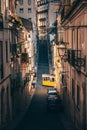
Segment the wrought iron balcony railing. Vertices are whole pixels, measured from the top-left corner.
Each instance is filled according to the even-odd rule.
[[[29,63],[29,60],[28,53],[22,53],[21,56],[21,63]]]
[[[86,59],[85,55],[84,57],[82,57],[81,50],[68,50],[67,53],[67,59],[70,64],[74,67],[85,67]]]
[[[48,12],[48,9],[43,10],[39,11],[38,10],[37,14],[46,13]]]
[[[46,18],[40,18],[39,21],[46,21]]]

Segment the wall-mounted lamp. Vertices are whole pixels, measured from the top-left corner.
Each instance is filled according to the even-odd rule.
[[[59,42],[58,43],[58,48],[57,46],[58,52],[58,53],[61,59],[64,59],[67,54],[67,50],[66,45],[68,43],[61,41]]]

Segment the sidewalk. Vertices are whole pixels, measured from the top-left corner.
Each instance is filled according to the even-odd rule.
[[[4,126],[1,128],[0,129],[1,130],[14,130],[15,126],[22,120],[28,108],[31,103],[32,98],[35,91],[34,87],[33,90],[32,88],[29,95],[29,99],[28,102],[24,105],[20,114],[16,117],[15,118],[15,119],[11,120],[13,121],[10,121],[8,125]]]

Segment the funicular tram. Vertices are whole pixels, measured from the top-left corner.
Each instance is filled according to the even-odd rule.
[[[55,87],[55,76],[51,74],[42,74],[42,86],[51,87]]]

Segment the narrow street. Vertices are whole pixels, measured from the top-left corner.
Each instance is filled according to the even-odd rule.
[[[38,69],[37,74],[38,82],[37,80],[36,88],[29,91],[29,85],[26,85],[22,91],[19,91],[19,96],[15,95],[17,96],[16,99],[17,102],[16,102],[15,106],[19,108],[16,108],[16,115],[17,117],[13,121],[11,125],[4,129],[5,130],[28,130],[26,129],[35,130],[68,130],[75,130],[75,129],[71,121],[68,117],[63,109],[60,111],[55,112],[51,112],[47,111],[47,87],[43,87],[41,84],[41,77],[42,73],[49,73],[49,67],[47,63],[46,65],[45,57],[47,57],[47,55],[44,55],[44,60],[43,62],[43,57],[41,62],[39,61]]]
[[[43,87],[41,84],[41,79],[42,81],[41,77],[42,73],[49,73],[49,67],[46,60],[45,61],[45,57],[47,57],[47,55],[43,55],[39,55],[39,62],[37,74],[38,82],[37,82],[35,91],[31,101],[31,103],[27,109],[25,114],[23,118],[22,118],[20,122],[17,126],[16,125],[14,130],[20,130],[18,129],[24,130],[28,129],[33,130],[58,130],[56,129],[61,130],[75,130],[75,129],[71,121],[71,119],[69,119],[64,110],[59,111],[55,112],[51,112],[47,111],[47,89],[48,89],[47,87]],[[43,56],[41,61],[40,58],[41,56]],[[43,50],[44,54],[46,54],[45,51],[44,52]]]
[[[33,130],[50,130],[48,129],[53,130],[54,128],[54,130],[58,129],[59,130],[76,130],[73,127],[72,123],[70,121],[66,116],[64,112],[60,111],[62,112],[53,113],[47,112],[46,103],[47,89],[43,87],[37,87],[31,103],[30,107],[28,108],[26,113],[23,119],[22,120],[15,129],[16,130],[20,130],[18,129],[24,130],[28,129]]]
[[[87,35],[87,0],[0,0],[0,130],[87,130]]]

